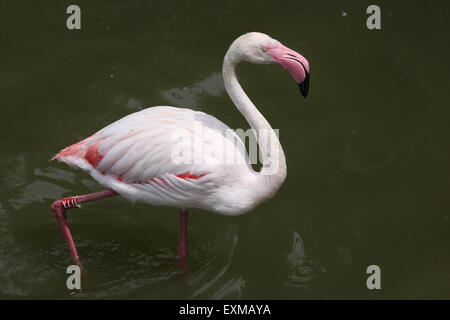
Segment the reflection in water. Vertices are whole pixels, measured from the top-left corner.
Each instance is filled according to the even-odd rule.
[[[160,93],[163,99],[176,106],[181,106],[193,108],[201,104],[201,97],[207,95],[217,97],[221,95],[225,90],[221,74],[216,72],[206,78],[200,81],[189,87],[179,88],[175,88],[168,90],[163,91]]]
[[[131,97],[127,100],[126,104],[127,108],[138,111],[142,109],[143,109],[142,102],[138,99]]]
[[[72,183],[76,182],[75,181],[75,173],[70,171],[58,168],[52,167],[48,167],[44,169],[39,168],[35,168],[34,173],[34,175],[39,176],[41,176],[57,180],[63,180]]]
[[[318,263],[314,261],[307,259],[303,242],[301,238],[298,233],[294,231],[293,235],[293,239],[292,250],[287,256],[287,260],[288,272],[287,278],[283,283],[287,286],[306,290],[312,285],[313,281],[319,278],[325,273],[325,269]]]
[[[50,199],[61,199],[64,193],[69,191],[71,191],[67,189],[54,184],[43,181],[36,180],[26,186],[21,196],[15,199],[10,199],[9,202],[12,207],[17,210],[21,208],[26,205],[30,204],[34,202],[39,202]]]
[[[2,162],[2,168],[6,169],[1,172],[3,176],[3,184],[0,186],[0,190],[17,189],[15,194],[21,194],[17,197],[11,198],[7,201],[13,209],[17,210],[29,204],[46,200],[52,200],[61,198],[63,194],[71,190],[58,185],[57,181],[75,183],[75,173],[65,170],[52,167],[47,167],[43,169],[39,168],[34,168],[33,175],[39,177],[27,184],[26,176],[30,170],[27,166],[24,155],[18,154],[15,158]],[[49,178],[52,182],[42,180],[39,178]]]
[[[141,110],[145,107],[140,99],[132,97],[131,96],[127,98],[124,93],[119,93],[114,97],[113,102],[115,104],[124,105],[133,112]]]

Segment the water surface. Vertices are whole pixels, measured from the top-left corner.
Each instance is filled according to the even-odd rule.
[[[0,296],[11,298],[139,298],[146,299],[177,298],[246,299],[363,298],[450,298],[449,151],[448,60],[449,2],[377,1],[382,10],[382,31],[369,31],[365,26],[367,1],[296,1],[280,3],[257,1],[225,1],[221,2],[163,1],[157,5],[147,1],[75,1],[82,9],[82,31],[67,31],[65,8],[74,1],[3,1],[0,5],[0,137]],[[263,31],[306,56],[311,64],[311,94],[304,100],[289,75],[278,66],[241,65],[238,72],[242,86],[279,133],[288,161],[288,178],[275,197],[242,217],[225,217],[193,209],[189,220],[188,273],[181,273],[176,264],[178,210],[130,203],[119,198],[100,201],[69,212],[70,225],[87,273],[83,281],[84,293],[73,294],[65,287],[65,268],[72,263],[63,238],[48,206],[57,198],[102,190],[86,173],[48,160],[61,148],[84,138],[111,122],[147,106],[166,105],[195,108],[215,116],[234,128],[249,128],[224,91],[220,70],[223,57],[231,41],[246,31]],[[366,268],[373,263],[382,267],[382,291],[369,291],[366,287]]]

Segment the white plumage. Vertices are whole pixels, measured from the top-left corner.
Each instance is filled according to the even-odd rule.
[[[233,215],[245,213],[252,206],[254,185],[257,177],[250,165],[242,140],[226,125],[217,119],[205,113],[188,109],[161,106],[149,108],[129,115],[111,124],[79,143],[62,150],[56,157],[61,161],[89,172],[94,179],[132,201],[140,201],[154,205],[176,206],[183,208],[199,208],[214,212]],[[181,149],[180,155],[184,155],[183,151],[193,151],[201,154],[191,154],[190,161],[177,163],[176,159],[177,144]],[[98,163],[87,153],[92,149],[100,155]],[[232,163],[226,163],[225,155],[234,155]],[[191,147],[183,148],[183,141],[191,142]]]

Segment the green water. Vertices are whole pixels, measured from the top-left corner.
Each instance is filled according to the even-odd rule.
[[[13,1],[0,1],[0,136],[0,296],[11,298],[212,298],[270,299],[343,298],[450,298],[449,107],[448,102],[449,52],[449,1],[375,1],[381,8],[382,30],[371,31],[366,28],[366,9],[373,1],[293,1],[289,3],[226,1],[217,2],[179,1]],[[232,40],[246,31],[265,32],[306,57],[311,65],[310,95],[304,100],[288,73],[278,66],[243,65],[238,69],[242,86],[274,127],[279,129],[288,164],[288,178],[275,197],[246,215],[230,218],[192,209],[189,221],[188,272],[184,274],[176,267],[178,210],[130,203],[119,198],[99,201],[69,212],[70,225],[87,271],[82,293],[72,294],[66,287],[66,267],[71,264],[68,249],[48,206],[61,197],[98,191],[102,189],[88,174],[48,160],[60,149],[86,137],[111,122],[147,106],[166,105],[189,107],[212,114],[234,128],[249,128],[224,91],[220,73],[223,56]],[[82,9],[82,30],[69,32],[65,25],[67,5],[77,3]],[[381,267],[381,290],[366,289],[366,267],[375,263]]]

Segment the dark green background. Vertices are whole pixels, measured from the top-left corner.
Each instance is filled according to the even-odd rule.
[[[449,139],[449,1],[223,1],[219,2],[181,1],[0,1],[0,296],[12,298],[226,298],[262,299],[345,298],[450,298]],[[304,100],[290,76],[280,66],[241,65],[239,74],[243,87],[280,135],[288,163],[288,179],[274,198],[242,217],[226,217],[193,210],[189,222],[189,273],[181,274],[176,267],[177,209],[135,205],[118,198],[100,201],[69,212],[70,225],[87,271],[83,293],[72,295],[65,286],[65,269],[71,262],[67,247],[48,206],[57,198],[101,190],[100,186],[85,173],[48,160],[62,147],[72,144],[125,115],[151,105],[174,105],[193,108],[212,114],[234,128],[249,128],[222,88],[220,72],[223,57],[231,41],[248,30],[264,32],[304,55],[312,65],[310,95]],[[82,31],[68,31],[65,25],[67,5],[76,3],[82,10]],[[366,7],[378,3],[382,12],[382,30],[371,31],[366,28]],[[373,263],[381,267],[382,290],[372,292],[366,288],[366,268]]]

